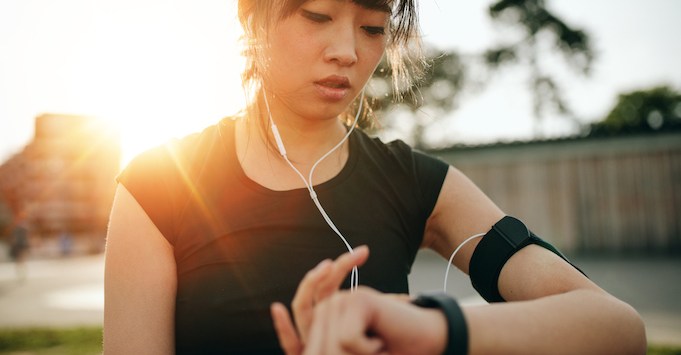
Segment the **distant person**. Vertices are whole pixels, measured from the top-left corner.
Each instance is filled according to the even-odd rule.
[[[420,248],[430,248],[446,258],[472,235],[490,232],[510,218],[457,169],[436,158],[413,149],[402,141],[384,142],[361,129],[370,125],[372,119],[362,93],[382,58],[388,61],[395,84],[411,83],[423,71],[417,5],[413,0],[238,0],[238,16],[245,33],[246,69],[242,77],[248,101],[242,111],[200,131],[138,155],[121,173],[111,213],[106,248],[105,275],[104,348],[107,354],[257,354],[282,353],[269,311],[271,302],[290,304],[305,273],[321,261],[365,244],[371,248],[372,257],[359,273],[356,268],[343,287],[359,284],[387,293],[408,293],[408,272]],[[478,280],[491,299],[512,301],[491,306],[478,318],[471,316],[471,335],[505,334],[498,342],[533,334],[538,341],[555,338],[555,329],[570,331],[571,340],[600,342],[620,335],[632,343],[641,342],[640,319],[629,307],[600,289],[538,238],[529,240],[527,229],[510,239],[530,243],[509,260],[502,273],[486,272],[486,266],[501,269],[507,260],[480,246],[499,239],[485,237],[466,243],[452,262],[463,271],[483,271]],[[300,298],[307,307],[335,292],[345,277],[345,271],[308,298]],[[296,319],[303,319],[310,308],[293,306]],[[519,319],[533,319],[522,327],[505,326]],[[608,312],[592,312],[597,307]]]
[[[28,229],[24,218],[20,217],[12,230],[10,244],[10,259],[14,262],[18,279],[22,281],[26,279],[27,275],[26,260],[28,256],[30,247]]]
[[[65,257],[70,256],[73,250],[73,238],[71,234],[67,231],[63,231],[59,236],[59,244],[61,256]]]

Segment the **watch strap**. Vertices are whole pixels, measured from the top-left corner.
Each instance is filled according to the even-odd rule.
[[[411,302],[419,307],[428,308],[439,308],[443,313],[447,321],[447,343],[444,354],[449,355],[466,355],[468,352],[468,331],[467,326],[463,312],[461,308],[455,299],[443,293],[421,294]]]

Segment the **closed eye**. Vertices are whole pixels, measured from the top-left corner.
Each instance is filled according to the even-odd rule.
[[[331,17],[327,15],[322,14],[313,12],[303,9],[301,9],[302,16],[314,22],[321,23],[326,22],[331,20]]]
[[[384,35],[385,33],[385,27],[377,26],[362,26],[362,28],[367,34],[372,35]]]

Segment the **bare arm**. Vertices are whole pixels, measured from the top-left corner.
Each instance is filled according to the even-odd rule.
[[[628,305],[608,294],[554,253],[531,244],[514,255],[503,268],[499,280],[500,295],[510,302],[463,308],[468,329],[470,354],[600,354],[604,353],[637,354],[646,352],[645,334],[640,316]],[[372,353],[439,354],[446,345],[446,324],[442,315],[432,310],[418,308],[388,295],[380,295],[370,290],[361,289],[354,294],[343,292],[316,298],[312,296],[318,288],[316,280],[328,278],[332,274],[349,272],[352,262],[338,262],[353,259],[347,255],[340,257],[333,268],[329,264],[311,271],[300,284],[296,297],[315,305],[298,311],[296,316],[307,314],[303,330],[298,323],[298,334],[285,308],[281,305],[272,306],[272,316],[282,345],[287,354],[314,353]],[[455,169],[451,167],[434,211],[428,223],[424,243],[445,257],[470,235],[484,232],[505,215],[473,183]],[[454,263],[465,272],[478,239],[463,248]]]
[[[611,296],[553,253],[536,245],[530,245],[512,256],[502,270],[498,283],[501,295],[508,301],[524,301],[503,303],[480,307],[469,308],[464,311],[469,327],[470,353],[477,353],[644,353],[646,344],[644,328],[640,317],[630,306]],[[428,223],[424,244],[448,259],[451,252],[470,235],[488,231],[504,214],[475,185],[456,169],[450,168],[436,206]],[[472,241],[462,248],[453,261],[457,267],[467,273],[470,259],[479,239]]]
[[[311,295],[319,290],[316,286],[319,281],[330,278],[338,272],[349,272],[353,262],[360,260],[346,253],[334,262],[322,264],[308,273],[300,284],[296,298],[313,300],[314,306],[304,310],[315,314],[307,317],[306,324],[296,330],[285,307],[279,303],[272,306],[272,316],[283,350],[289,355],[329,353],[340,354],[441,354],[447,344],[447,324],[443,314],[438,310],[419,308],[405,301],[404,297],[380,294],[370,289],[361,287],[354,293],[343,291],[317,298]],[[468,329],[470,354],[601,354],[605,353],[628,354],[645,353],[645,336],[638,316],[630,307],[601,291],[584,287],[531,300],[469,307],[463,309]],[[517,260],[532,256],[521,256]],[[308,334],[302,338],[304,330]]]
[[[105,272],[104,348],[105,354],[174,354],[174,315],[176,284],[175,264],[172,247],[163,236],[131,194],[120,184],[117,189],[111,214],[106,249]]]

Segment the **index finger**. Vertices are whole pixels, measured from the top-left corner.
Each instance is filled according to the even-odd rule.
[[[315,303],[320,301],[325,298],[339,288],[341,283],[348,273],[354,266],[363,264],[368,259],[368,250],[367,246],[357,247],[353,253],[347,252],[338,257],[335,261],[324,261],[307,273],[299,285],[292,303],[292,309],[297,327],[303,342],[307,339],[308,329],[312,321],[313,314],[312,314]]]
[[[355,267],[363,265],[369,257],[369,250],[367,246],[361,246],[354,249],[354,251],[345,253],[336,259],[332,266],[330,274],[325,277],[317,287],[317,301],[324,299],[340,288],[341,284],[351,270]]]

